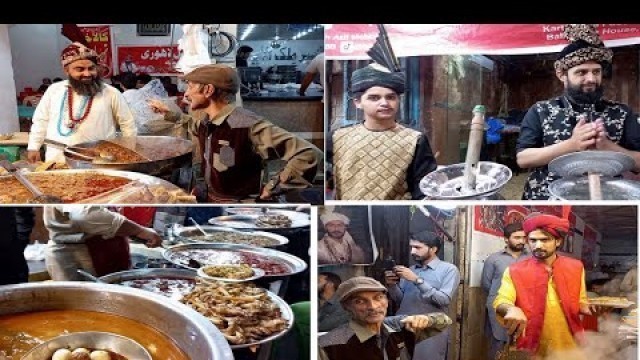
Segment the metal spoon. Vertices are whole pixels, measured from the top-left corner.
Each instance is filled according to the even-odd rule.
[[[204,229],[191,217],[189,217],[189,220],[194,223],[194,224],[199,231],[203,233],[203,234],[206,238],[210,238],[214,236],[205,232]]]
[[[106,282],[93,275],[88,272],[81,269],[77,269],[76,271],[81,275],[86,278],[97,283],[106,283]]]
[[[57,203],[63,203],[64,201],[59,197],[51,195],[46,195],[38,188],[26,177],[10,162],[7,160],[0,161],[0,166],[4,167],[8,171],[24,186],[33,194],[34,198],[29,202],[32,203],[40,204]]]

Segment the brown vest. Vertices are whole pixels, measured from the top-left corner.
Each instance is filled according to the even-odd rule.
[[[209,195],[209,201],[231,201],[246,198],[250,195],[259,193],[262,173],[262,158],[254,151],[254,147],[249,137],[252,126],[262,119],[254,113],[242,108],[236,108],[220,126],[207,122],[201,122],[198,131],[198,139],[202,155],[201,169],[207,183]]]
[[[384,360],[384,355],[381,349],[378,347],[376,337],[372,337],[361,343],[358,338],[348,326],[344,326],[323,336],[319,342],[319,346],[324,350],[330,360],[351,360],[355,359],[378,360]],[[415,343],[415,335],[407,330],[403,330],[399,332],[389,332],[385,348],[388,356],[388,360],[409,360],[412,356]],[[346,341],[340,341],[340,337],[348,336],[351,335]]]

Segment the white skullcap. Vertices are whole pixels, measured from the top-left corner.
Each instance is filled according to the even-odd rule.
[[[325,225],[329,222],[334,221],[340,221],[344,223],[345,225],[349,225],[350,221],[348,217],[344,215],[339,213],[331,212],[332,213],[322,214],[320,218],[323,224],[324,225]]]

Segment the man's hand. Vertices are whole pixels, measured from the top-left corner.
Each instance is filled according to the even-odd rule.
[[[161,101],[156,99],[149,99],[147,102],[148,104],[151,108],[153,112],[162,114],[164,115],[170,111],[169,107]]]
[[[145,229],[135,236],[146,241],[145,245],[150,248],[157,247],[161,246],[162,240],[162,239],[158,233],[154,230],[150,228],[143,228]]]
[[[598,317],[604,315],[608,314],[612,312],[613,308],[606,306],[591,304],[586,304],[582,305],[581,303],[580,312],[585,315],[590,315]]]
[[[401,323],[404,324],[404,328],[412,332],[419,330],[425,329],[432,325],[430,319],[427,315],[410,315],[401,320]]]
[[[28,162],[33,163],[40,161],[41,161],[40,151],[31,151],[31,150],[27,152],[27,156]]]
[[[391,286],[395,286],[399,281],[400,278],[399,278],[393,270],[386,270],[384,273],[385,279],[385,283],[387,287]]]
[[[615,151],[616,145],[613,141],[609,139],[608,134],[603,122],[602,118],[598,118],[595,122],[596,126],[596,141],[595,148],[598,150]]]
[[[395,273],[399,276],[399,277],[411,282],[414,282],[418,277],[412,270],[404,266],[400,265],[396,265],[394,268]]]
[[[573,131],[571,138],[569,139],[573,144],[575,151],[583,151],[593,147],[596,145],[597,130],[596,129],[597,125],[594,123],[587,123],[585,116],[580,116],[578,121]]]
[[[511,306],[507,311],[503,319],[507,330],[508,334],[516,339],[523,335],[525,331],[528,319],[522,310],[515,306]]]

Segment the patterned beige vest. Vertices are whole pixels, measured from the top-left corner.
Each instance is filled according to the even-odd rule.
[[[407,170],[413,158],[418,140],[421,135],[418,131],[398,125],[394,129],[385,131],[369,131],[361,124],[337,130],[333,136],[335,187],[335,199],[340,200],[402,200],[411,199],[406,179]]]

